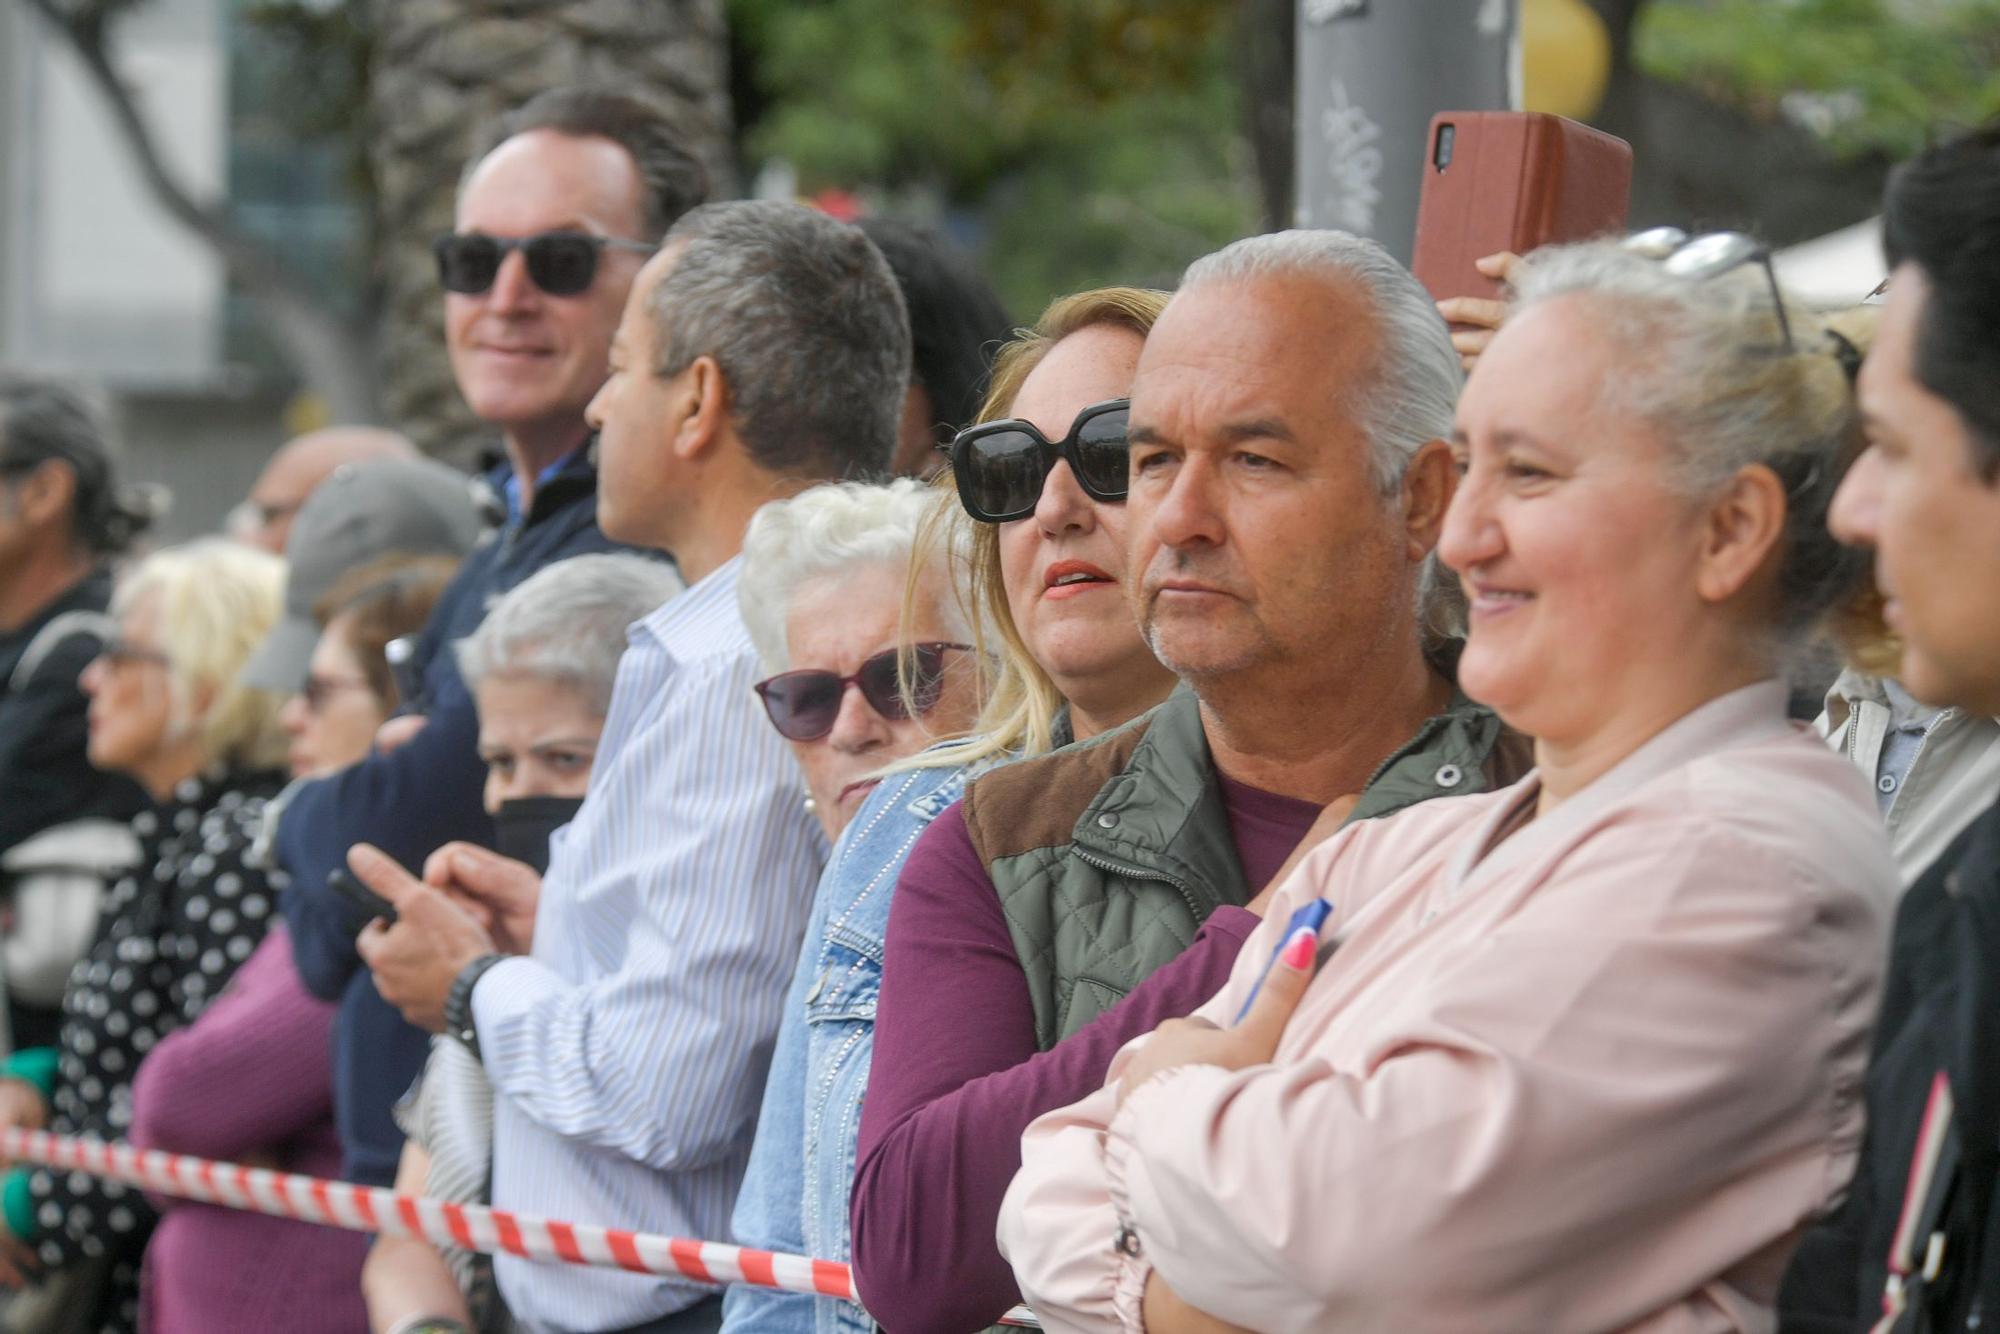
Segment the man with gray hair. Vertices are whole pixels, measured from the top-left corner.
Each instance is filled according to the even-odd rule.
[[[373,924],[360,940],[379,989],[412,1022],[445,1034],[479,1057],[496,1091],[493,1203],[524,1214],[580,1220],[631,1220],[676,1236],[723,1237],[748,1155],[779,1013],[826,850],[788,746],[763,719],[751,687],[762,673],[736,597],[740,545],[755,510],[818,483],[885,469],[896,434],[910,358],[905,310],[885,261],[860,231],[793,203],[741,202],[698,207],[680,220],[636,279],[610,352],[611,375],[586,414],[600,436],[599,522],[608,537],[675,553],[688,590],[632,627],[584,806],[553,847],[547,877],[480,849],[450,844],[429,860],[424,884],[371,848],[350,855],[352,869],[398,908],[396,925]],[[498,1258],[494,1269],[511,1311],[528,1329],[685,1331],[717,1328],[720,1299],[687,1282]]]
[[[1462,375],[1445,326],[1418,282],[1374,243],[1333,231],[1295,231],[1244,240],[1195,263],[1145,342],[1131,396],[1127,595],[1155,653],[1184,683],[1165,703],[1122,729],[973,779],[961,805],[928,828],[898,882],[851,1208],[856,1273],[867,1309],[890,1329],[978,1329],[1018,1299],[994,1229],[1027,1123],[1098,1088],[1123,1043],[1195,1008],[1219,990],[1290,860],[1346,822],[1511,782],[1525,766],[1525,750],[1452,683],[1455,644],[1426,628],[1430,555],[1456,481],[1447,441]]]

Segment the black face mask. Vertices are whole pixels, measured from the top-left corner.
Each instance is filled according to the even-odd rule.
[[[555,830],[573,819],[583,803],[583,798],[542,796],[517,799],[502,803],[494,817],[496,836],[496,850],[504,856],[527,863],[539,873],[546,873],[549,859],[549,839]]]

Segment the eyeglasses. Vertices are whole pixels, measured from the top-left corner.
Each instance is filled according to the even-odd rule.
[[[858,687],[867,703],[883,718],[894,721],[910,717],[898,681],[898,649],[889,649],[867,658],[854,674],[843,677],[829,670],[806,669],[784,672],[754,685],[776,730],[789,740],[804,742],[821,739],[833,730],[848,686]],[[911,646],[910,700],[919,716],[929,712],[937,703],[942,690],[946,653],[971,650],[968,644],[926,641]]]
[[[1662,226],[1635,234],[1621,243],[1624,250],[1662,261],[1666,270],[1673,275],[1699,281],[1716,277],[1750,262],[1760,265],[1766,278],[1783,338],[1783,349],[1790,353],[1798,350],[1769,247],[1742,232],[1718,232],[1692,237],[1678,227]]]
[[[373,690],[367,681],[359,679],[326,677],[313,675],[308,677],[298,693],[307,709],[314,714],[322,712],[332,697],[341,690]]]
[[[159,650],[134,644],[120,637],[111,637],[104,640],[98,656],[112,667],[121,670],[130,666],[149,665],[164,667],[171,665],[169,657]]]
[[[1048,476],[1058,459],[1067,461],[1080,486],[1093,500],[1122,503],[1128,492],[1129,399],[1117,399],[1083,408],[1062,441],[1051,443],[1035,426],[1018,419],[979,424],[961,431],[944,450],[948,451],[961,504],[973,520],[1004,524],[1033,514]]]
[[[650,255],[658,250],[656,245],[574,231],[552,231],[521,237],[498,237],[481,234],[448,233],[435,238],[432,245],[442,287],[454,293],[474,295],[489,291],[507,254],[518,249],[523,253],[529,277],[542,292],[554,296],[573,296],[588,290],[593,283],[602,250],[609,248]]]
[[[1791,355],[1800,352],[1768,246],[1741,232],[1715,232],[1691,238],[1679,228],[1664,226],[1638,233],[1621,242],[1623,249],[1662,261],[1668,273],[1698,281],[1717,277],[1745,264],[1757,263],[1763,270],[1783,338],[1782,348],[1774,349]],[[1765,460],[1785,485],[1787,497],[1798,502],[1821,488],[1822,481],[1829,476],[1821,457],[1813,453],[1792,452]],[[1864,359],[1855,344],[1837,330],[1827,330],[1829,349],[1852,385]],[[1845,470],[1845,463],[1830,475],[1836,480]]]

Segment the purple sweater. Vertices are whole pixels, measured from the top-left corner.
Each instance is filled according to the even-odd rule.
[[[1126,1042],[1194,1009],[1220,990],[1258,917],[1240,907],[1215,910],[1187,949],[1091,1024],[1046,1052],[1038,1048],[1031,998],[997,894],[974,850],[959,807],[942,814],[917,842],[898,881],[890,912],[868,1091],[864,1102],[850,1209],[856,1282],[865,1307],[892,1334],[946,1334],[984,1329],[1019,1300],[1012,1273],[994,1238],[1002,1199],[1019,1165],[1021,1134],[1034,1118],[1100,1089],[1112,1057]],[[1310,827],[1320,807],[1224,780],[1224,794],[1245,883],[1262,889]]]
[[[286,930],[275,925],[224,991],[193,1024],[162,1040],[141,1065],[134,1082],[134,1115],[129,1139],[136,1145],[233,1162],[253,1154],[285,1171],[330,1177],[340,1174],[341,1150],[332,1117],[329,1042],[335,1006],[309,996],[296,973]],[[190,1202],[158,1200],[164,1212],[145,1252],[141,1327],[155,1334],[200,1334],[221,1330],[285,1329],[303,1334],[343,1334],[368,1327],[359,1277],[370,1239],[364,1234]]]

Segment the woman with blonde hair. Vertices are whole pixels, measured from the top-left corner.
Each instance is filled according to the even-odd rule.
[[[285,876],[251,866],[246,858],[267,800],[282,787],[288,739],[278,717],[283,696],[239,684],[237,674],[280,615],[284,566],[278,559],[232,542],[206,540],[157,552],[139,563],[119,584],[110,607],[118,629],[81,677],[90,703],[89,756],[94,765],[132,775],[155,803],[132,821],[142,851],[133,872],[115,885],[102,909],[95,943],[70,974],[57,1047],[15,1052],[0,1079],[0,1124],[112,1140],[124,1139],[130,1122],[132,1081],[141,1059],[166,1035],[193,1021],[252,953],[274,915]],[[38,1295],[69,1312],[95,1311],[93,1328],[132,1330],[137,1325],[137,1266],[155,1215],[139,1193],[95,1178],[22,1167],[1,1188],[0,1277],[19,1287],[25,1274],[42,1271]]]
[[[1163,700],[1174,682],[1144,643],[1124,600],[1123,503],[1093,498],[1074,471],[1077,421],[1124,466],[1122,400],[1129,390],[1141,345],[1167,299],[1163,292],[1110,287],[1061,298],[998,354],[981,421],[958,438],[1018,445],[1006,481],[1004,521],[975,519],[944,490],[925,520],[909,563],[902,638],[907,640],[941,567],[965,605],[963,617],[982,673],[982,709],[967,738],[924,751],[884,777],[854,814],[822,878],[778,1038],[751,1163],[734,1215],[735,1235],[746,1245],[849,1259],[849,1197],[873,1044],[873,1019],[892,892],[911,847],[935,817],[957,801],[968,778],[991,765],[1115,728]],[[738,1287],[726,1295],[725,1330],[737,1331],[868,1330],[873,1324],[850,1303]],[[973,482],[946,471],[938,484],[966,495]],[[1074,591],[1047,597],[1058,583]]]

